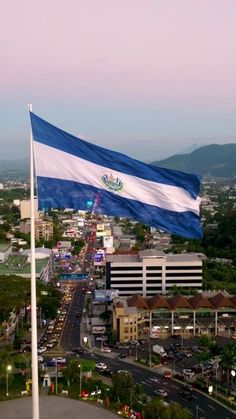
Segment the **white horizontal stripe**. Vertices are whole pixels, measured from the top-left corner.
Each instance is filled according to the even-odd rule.
[[[158,183],[146,180],[101,166],[65,152],[61,151],[38,142],[34,142],[34,148],[36,167],[36,175],[39,176],[71,181],[77,182],[83,184],[93,186],[100,189],[105,189],[111,192],[104,184],[100,178],[105,174],[120,178],[124,184],[124,190],[117,193],[122,197],[134,200],[168,210],[179,212],[190,211],[199,214],[199,208],[200,198],[194,200],[187,191],[179,187]]]

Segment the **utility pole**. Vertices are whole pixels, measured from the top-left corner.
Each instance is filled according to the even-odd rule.
[[[149,338],[149,365],[150,369],[152,366],[151,351],[151,343]]]
[[[56,362],[56,382],[55,391],[57,395],[58,393],[58,368],[57,359]]]

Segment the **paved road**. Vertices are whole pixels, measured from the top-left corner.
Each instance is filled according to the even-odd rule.
[[[109,411],[85,402],[54,396],[48,397],[40,397],[40,419],[110,419],[117,418],[117,416]],[[0,402],[0,418],[5,419],[32,419],[32,401],[31,396],[23,399],[17,399],[10,401]]]
[[[64,350],[70,350],[75,347],[81,346],[80,335],[81,319],[82,319],[84,303],[85,294],[82,290],[83,286],[84,286],[83,281],[76,286],[67,316],[61,340],[61,345]]]
[[[122,361],[109,357],[96,354],[93,356],[89,353],[85,353],[82,357],[93,359],[97,362],[105,362],[110,369],[114,370],[118,370],[122,369],[129,370],[132,374],[134,378],[134,381],[143,385],[145,393],[152,397],[154,397],[153,390],[159,388],[165,389],[168,393],[168,397],[167,401],[176,401],[190,410],[194,418],[198,417],[198,419],[235,419],[236,415],[215,401],[196,391],[193,400],[189,402],[184,401],[180,396],[180,392],[183,386],[183,385],[173,380],[166,379],[154,370],[152,371],[141,367],[130,362],[130,360]],[[159,381],[155,382],[154,383],[154,379]]]

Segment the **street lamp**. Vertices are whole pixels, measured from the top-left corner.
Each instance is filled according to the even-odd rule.
[[[208,391],[211,396],[213,392],[213,387],[211,384],[208,388]]]
[[[12,371],[12,367],[11,365],[7,365],[6,370],[6,395],[8,398],[9,394],[9,390],[8,386],[9,388],[8,381],[8,376],[11,371]]]
[[[80,383],[79,386],[80,384],[80,389],[79,396],[81,396],[82,388],[82,365],[80,364],[78,365],[80,372],[80,376],[79,374],[80,378]]]

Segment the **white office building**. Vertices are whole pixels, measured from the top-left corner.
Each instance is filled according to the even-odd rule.
[[[145,297],[151,296],[157,294],[165,294],[174,286],[185,288],[192,288],[200,292],[202,291],[202,261],[198,255],[192,254],[165,254],[156,250],[151,250],[140,251],[138,255],[106,255],[106,288],[119,290],[119,296],[130,296],[138,293]]]

